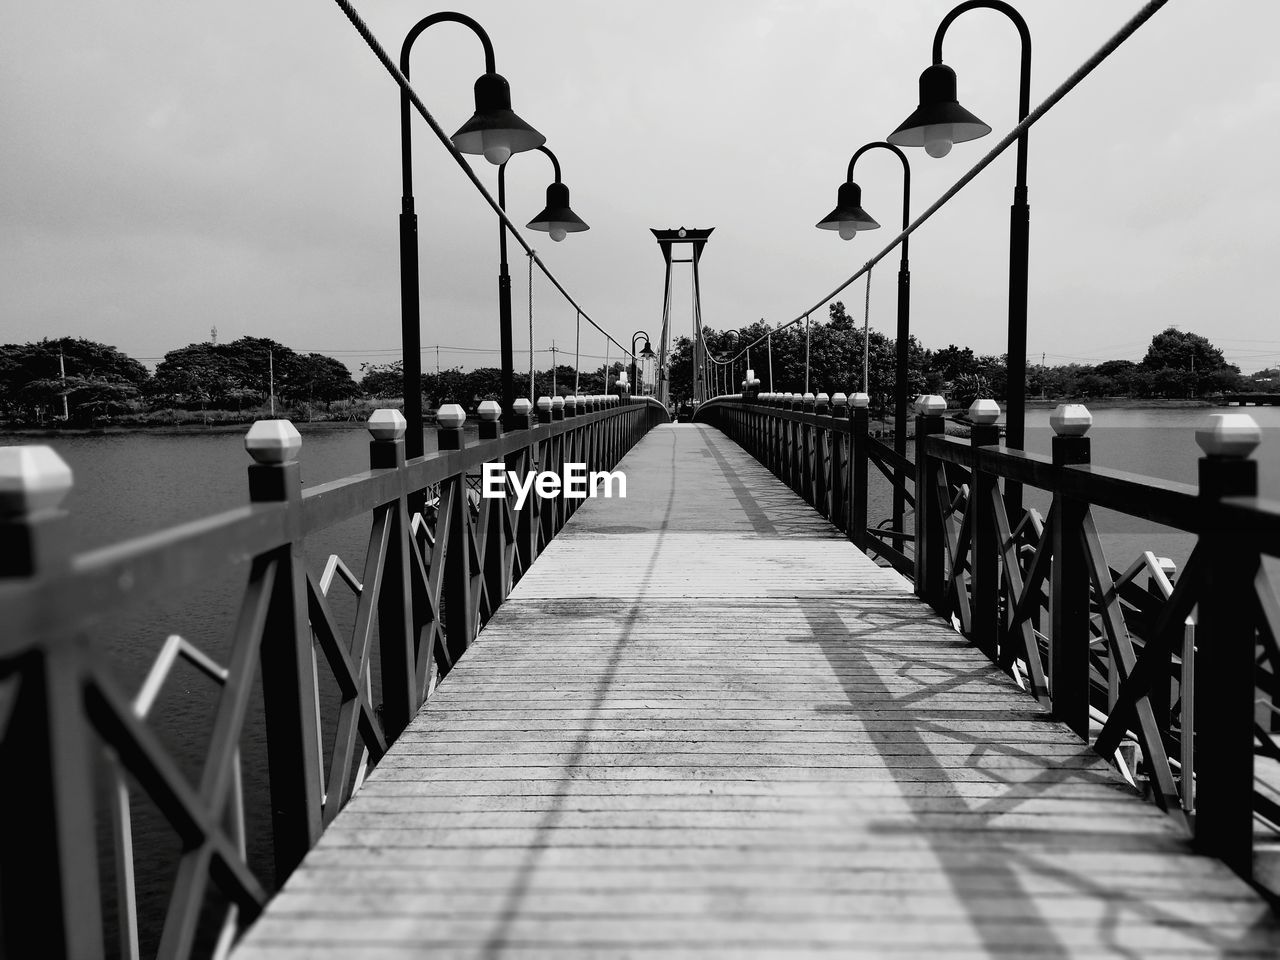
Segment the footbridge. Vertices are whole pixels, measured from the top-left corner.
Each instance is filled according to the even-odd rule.
[[[271,420],[248,432],[250,507],[103,551],[61,554],[47,492],[59,485],[44,456],[31,453],[45,498],[6,522],[10,576],[4,585],[4,766],[24,776],[3,795],[4,935],[15,957],[37,943],[65,956],[99,956],[133,936],[167,956],[228,952],[239,958],[368,956],[1275,956],[1280,933],[1264,874],[1275,810],[1262,765],[1272,762],[1273,602],[1257,574],[1260,552],[1275,552],[1278,511],[1239,488],[1253,461],[1207,436],[1200,491],[1080,465],[1086,437],[1063,435],[1076,450],[1073,466],[950,435],[927,402],[916,421],[912,533],[866,524],[867,463],[906,474],[866,429],[865,408],[768,396],[712,399],[692,424],[670,424],[659,404],[594,398],[534,415],[525,400],[507,433],[491,419],[481,440],[442,425],[438,452],[406,461],[399,415],[373,417],[370,472],[301,491],[295,434]],[[131,699],[89,633],[108,611],[192,586],[201,564],[236,553],[248,570],[234,639],[220,659],[179,643]],[[188,659],[220,690],[199,780],[190,783],[145,718],[174,661]],[[1119,572],[1098,555],[1091,508],[1123,502],[1199,534],[1195,555],[1179,575],[1141,562]],[[468,497],[467,476],[496,461],[518,473],[580,462],[626,475],[626,498],[532,498],[518,511],[510,483],[501,498]],[[128,843],[130,796],[157,804],[182,847],[155,930],[140,929],[140,864]],[[326,526],[362,515],[369,530],[346,625],[329,593],[335,560],[318,576],[304,546]],[[255,811],[241,756],[253,684],[262,684],[269,787]],[[1009,530],[998,491],[1009,476],[1051,492],[1049,516],[1030,510]],[[270,869],[246,842],[245,822],[270,817]],[[125,801],[94,806],[98,756]],[[909,561],[908,577],[883,558]]]

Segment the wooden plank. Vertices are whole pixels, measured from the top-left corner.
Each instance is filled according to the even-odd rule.
[[[683,425],[656,429],[620,464],[629,479],[627,500],[586,500],[546,549],[236,951],[239,958],[339,957],[836,956],[1050,956],[1277,955],[1280,931],[1266,904],[1220,863],[1195,855],[1183,830],[1138,796],[1098,757],[912,595],[910,583],[871,562],[782,483],[714,429]]]

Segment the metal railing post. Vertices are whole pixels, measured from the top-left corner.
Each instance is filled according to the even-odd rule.
[[[944,533],[942,528],[943,518],[936,492],[935,472],[941,468],[941,464],[932,462],[927,453],[927,438],[944,434],[946,402],[941,396],[932,395],[921,398],[918,404],[916,422],[916,476],[915,537],[916,546],[914,575],[916,595],[938,610],[942,609],[945,593],[944,579],[945,565]]]
[[[100,958],[103,954],[94,799],[93,754],[84,707],[84,638],[62,638],[0,664],[0,677],[17,684],[8,704],[7,722],[0,726],[0,766],[9,778],[0,795],[0,861],[5,867],[0,873],[0,955],[63,958]],[[72,470],[50,446],[21,446],[0,450],[0,581],[44,577],[64,567],[71,547],[60,504],[72,487]]]
[[[971,540],[971,602],[973,638],[976,645],[993,661],[997,659],[1001,643],[1000,616],[1000,545],[992,512],[992,495],[998,488],[997,477],[980,469],[978,451],[985,446],[998,446],[1000,442],[999,407],[993,399],[977,399],[969,408],[971,426],[972,470],[971,494],[969,501]]]
[[[456,663],[469,646],[476,633],[472,602],[471,531],[467,486],[463,475],[453,475],[441,482],[436,537],[442,536],[438,525],[444,524],[447,538],[444,554],[444,573],[441,587],[446,638],[451,662]],[[465,446],[463,427],[467,416],[458,404],[447,404],[437,410],[437,442],[440,452],[462,450]]]
[[[1081,738],[1087,740],[1089,735],[1090,576],[1082,533],[1089,504],[1065,495],[1057,495],[1054,499],[1052,533],[1053,559],[1050,578],[1050,611],[1051,621],[1049,682],[1054,718],[1068,725]],[[1053,465],[1060,470],[1070,465],[1087,465],[1090,461],[1090,440],[1085,435],[1093,419],[1082,404],[1062,404],[1049,417],[1055,435],[1052,441]]]
[[[849,522],[847,534],[857,548],[865,551],[867,546],[869,399],[867,394],[859,392],[850,397],[852,408],[851,474],[849,488]]]
[[[1252,873],[1254,717],[1256,636],[1254,616],[1254,582],[1259,568],[1259,555],[1247,532],[1221,520],[1216,505],[1223,497],[1256,497],[1258,492],[1257,462],[1248,458],[1262,437],[1257,425],[1248,414],[1213,414],[1210,427],[1199,429],[1195,437],[1205,454],[1199,461],[1200,498],[1205,522],[1199,545],[1207,554],[1198,611],[1195,669],[1195,738],[1196,748],[1195,839],[1200,850],[1221,859],[1246,878]]]
[[[316,687],[316,671],[308,609],[305,563],[301,533],[301,477],[297,456],[303,442],[296,428],[287,420],[256,421],[245,436],[245,447],[255,462],[247,468],[251,501],[255,503],[284,503],[288,508],[290,543],[254,561],[277,565],[262,638],[260,653],[273,828],[275,874],[278,884],[283,882],[318,839],[322,829],[320,747]]]
[[[396,503],[387,507],[392,513],[387,551],[378,602],[378,624],[384,732],[388,740],[397,738],[417,710],[416,654],[414,638],[420,627],[415,618],[411,577],[410,555],[412,532],[408,507],[408,491],[404,476],[407,422],[397,409],[379,409],[367,421],[370,434],[370,469],[375,470],[397,470],[402,478],[400,494]]]

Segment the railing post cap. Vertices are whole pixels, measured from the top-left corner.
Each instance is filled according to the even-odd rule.
[[[561,410],[575,406],[575,398],[572,396],[558,396],[549,400],[551,410]]]
[[[244,445],[246,450],[254,461],[261,464],[283,464],[295,460],[302,444],[302,438],[295,426],[288,419],[256,420],[245,435]]]
[[[1247,458],[1257,447],[1262,439],[1260,427],[1251,415],[1244,413],[1210,414],[1208,424],[1195,430],[1195,440],[1205,454],[1210,457],[1233,458]]]
[[[502,410],[500,404],[496,401],[490,399],[482,401],[478,406],[477,411],[479,418],[484,421],[497,421],[501,416]]]
[[[1050,424],[1056,436],[1084,436],[1091,427],[1093,419],[1087,407],[1082,404],[1059,404],[1050,415]]]
[[[992,424],[996,423],[1001,413],[998,403],[993,399],[975,399],[968,409],[969,419],[976,424]]]
[[[925,395],[920,399],[919,406],[920,413],[924,415],[943,415],[948,407],[945,398],[939,395]]]
[[[817,393],[815,398],[816,402],[825,403],[829,403],[831,398],[825,391]]]
[[[833,406],[840,408],[846,407],[849,402],[848,396],[843,392],[837,392],[831,395],[831,402]]]
[[[552,410],[556,400],[564,401],[560,398],[551,398],[544,395],[539,397],[536,404],[537,409],[544,412]]]
[[[803,395],[803,400],[806,402],[811,402],[815,400],[815,395],[811,392],[805,392]]]
[[[533,405],[528,398],[521,397],[514,401],[512,407],[514,414],[518,416],[524,416],[529,414],[533,410]],[[541,400],[546,398],[540,398],[539,403],[539,409],[549,409],[550,402],[548,399],[548,408],[541,407]]]
[[[444,404],[437,410],[436,419],[438,427],[445,429],[460,429],[467,419],[465,411],[458,403]]]
[[[73,474],[71,468],[52,447],[45,445],[0,446],[0,516],[28,516],[56,509],[73,486]]]
[[[374,411],[370,416],[367,422],[367,429],[374,440],[389,441],[402,439],[407,433],[407,422],[403,415],[398,409],[390,408],[381,408]]]
[[[851,395],[850,399],[851,405],[855,408],[864,408],[869,407],[870,398],[868,394],[861,392],[856,392]]]

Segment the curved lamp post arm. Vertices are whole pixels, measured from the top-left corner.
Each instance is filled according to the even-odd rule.
[[[558,159],[552,151],[544,145],[540,145],[536,149],[547,156],[552,162],[554,174],[554,183],[562,182],[561,168]],[[499,205],[505,209],[505,168],[511,157],[498,166]],[[500,224],[501,231],[505,238],[506,224]]]
[[[855,164],[862,155],[870,150],[877,148],[887,149],[896,155],[901,162],[903,170],[903,181],[902,230],[906,230],[910,222],[909,210],[910,206],[911,172],[908,159],[902,150],[896,146],[885,141],[878,141],[865,144],[854,153],[848,165],[847,181],[852,183]],[[909,243],[909,237],[905,237],[902,244],[902,258],[904,262],[908,259]]]
[[[933,65],[942,64],[942,47],[945,34],[950,25],[961,15],[969,10],[982,8],[994,10],[1003,14],[1013,23],[1019,34],[1021,45],[1018,121],[1023,121],[1030,113],[1031,35],[1025,20],[1015,8],[1002,0],[967,0],[950,11],[938,25],[933,44]],[[1018,139],[1017,156],[1017,189],[1025,192],[1026,187],[1027,149],[1028,135],[1024,132]]]
[[[402,44],[399,66],[406,79],[410,77],[410,54],[413,43],[423,31],[437,23],[448,22],[460,23],[470,28],[478,37],[483,45],[486,73],[496,73],[495,56],[491,40],[480,24],[467,15],[454,12],[441,12],[425,17],[412,27]],[[403,195],[411,204],[412,192],[410,112],[411,103],[407,92],[402,87],[400,100],[401,114],[402,166]]]

